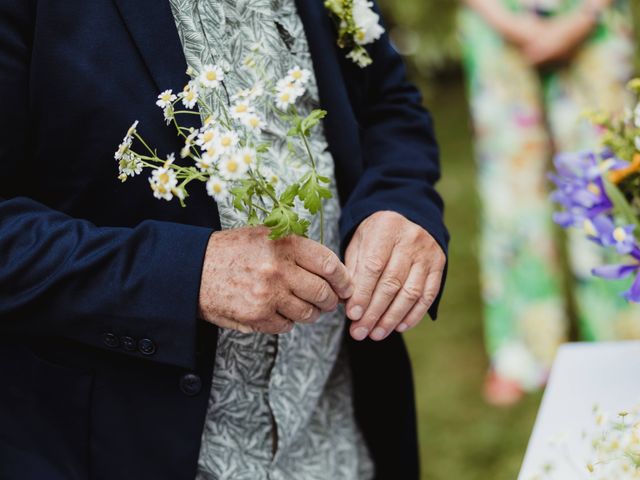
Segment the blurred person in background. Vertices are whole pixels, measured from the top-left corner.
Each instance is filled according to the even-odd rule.
[[[486,342],[491,364],[485,385],[485,396],[490,403],[505,405],[517,402],[525,392],[535,390],[544,384],[557,347],[567,339],[569,325],[559,257],[552,220],[552,206],[548,198],[547,175],[551,154],[594,148],[598,141],[598,133],[582,115],[584,111],[598,109],[612,113],[624,111],[626,104],[625,84],[632,74],[632,20],[628,0],[467,0],[459,16],[476,141],[479,193],[482,211],[480,262]],[[576,232],[567,239],[571,244],[570,263],[580,336],[587,341],[640,337],[640,308],[628,304],[618,294],[620,285],[590,276],[590,269],[603,261],[590,243]]]

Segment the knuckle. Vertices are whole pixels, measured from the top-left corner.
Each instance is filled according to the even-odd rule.
[[[377,323],[379,319],[379,315],[377,313],[373,312],[367,312],[361,321],[362,324],[368,326],[372,326]]]
[[[380,286],[381,292],[387,296],[392,296],[396,294],[402,287],[402,283],[396,276],[390,276],[385,278],[381,281]]]
[[[434,293],[428,292],[420,296],[420,303],[426,307],[429,308],[435,299]]]
[[[368,274],[373,275],[379,276],[383,270],[385,265],[381,258],[374,256],[370,256],[365,259],[364,266],[365,270]]]
[[[256,282],[252,289],[252,293],[258,301],[262,301],[269,296],[270,290],[269,285],[265,282]]]
[[[331,253],[326,254],[322,262],[322,266],[323,272],[327,275],[333,275],[337,271],[338,265],[338,260],[336,256],[333,252],[329,252]]]
[[[404,285],[402,288],[402,292],[405,297],[410,301],[414,303],[418,301],[421,298],[422,294],[421,290],[414,285]]]
[[[324,282],[318,284],[316,288],[315,296],[314,297],[317,302],[322,303],[327,302],[330,297],[331,291],[328,285]]]
[[[277,264],[272,261],[265,261],[260,264],[258,268],[259,272],[263,278],[273,278],[277,274],[278,270]]]

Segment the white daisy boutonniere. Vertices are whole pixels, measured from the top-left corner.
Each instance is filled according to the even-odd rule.
[[[372,60],[364,45],[370,44],[378,40],[385,31],[380,22],[380,17],[373,9],[373,2],[366,0],[325,0],[325,7],[336,17],[338,29],[338,44],[340,48],[349,49],[347,57],[362,68],[371,64]]]

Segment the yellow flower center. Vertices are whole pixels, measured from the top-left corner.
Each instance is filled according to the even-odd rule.
[[[227,136],[222,138],[221,143],[224,147],[228,147],[230,146],[232,142],[231,138]]]
[[[243,113],[247,112],[248,108],[246,104],[241,104],[236,106],[236,112],[239,113]]]
[[[280,96],[280,100],[283,102],[289,102],[290,98],[290,94],[286,92]]]
[[[302,78],[302,72],[299,70],[294,70],[291,75],[294,79],[299,80]]]
[[[595,195],[600,195],[601,193],[601,191],[599,187],[594,183],[589,183],[587,187],[588,190]]]
[[[202,138],[204,143],[207,143],[214,139],[215,134],[214,133],[212,130],[209,130],[205,132]]]
[[[218,78],[218,76],[216,72],[214,71],[210,71],[206,73],[206,77],[208,81],[216,81]]]
[[[252,162],[252,155],[247,153],[243,155],[243,160],[245,164],[250,165]]]
[[[159,179],[161,184],[165,184],[169,182],[169,176],[167,173],[163,173],[159,175]]]
[[[618,242],[622,242],[625,240],[626,236],[626,232],[622,228],[618,227],[613,231],[613,236],[616,241]]]
[[[593,237],[597,236],[597,232],[594,225],[593,224],[589,219],[585,219],[583,223],[583,228],[586,234]]]
[[[213,184],[212,188],[215,193],[220,193],[222,192],[222,188],[221,184],[217,183],[216,183],[214,184]]]
[[[169,102],[171,98],[171,95],[167,93],[166,93],[162,95],[161,99],[165,102]]]
[[[229,160],[227,163],[227,170],[232,173],[236,172],[238,169],[238,163],[234,160]]]
[[[364,41],[365,37],[365,33],[363,30],[359,30],[356,35],[356,39],[361,42]]]
[[[259,125],[259,121],[256,117],[249,119],[249,125],[253,128],[257,127]]]

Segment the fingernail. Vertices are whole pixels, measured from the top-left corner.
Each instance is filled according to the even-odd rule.
[[[400,323],[396,329],[396,330],[401,333],[407,330],[408,329],[408,325],[405,323]]]
[[[366,327],[357,327],[353,332],[353,338],[356,340],[363,340],[368,335],[369,331]]]
[[[359,320],[362,316],[364,312],[362,307],[358,306],[357,306],[350,308],[350,318],[353,320]]]
[[[380,327],[376,327],[371,334],[371,338],[374,340],[381,340],[385,337],[386,333],[385,329],[384,329]]]

